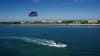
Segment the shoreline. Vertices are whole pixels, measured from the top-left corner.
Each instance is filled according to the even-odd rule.
[[[0,24],[1,25],[67,25],[65,26],[70,25],[100,25],[100,24]]]
[[[100,25],[100,24],[65,24],[68,25]]]

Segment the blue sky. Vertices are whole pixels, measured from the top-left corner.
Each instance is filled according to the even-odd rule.
[[[100,19],[100,0],[0,0],[0,21],[24,21],[29,20],[27,21],[32,20],[89,20],[94,19],[92,20]],[[28,14],[32,11],[37,11],[38,13],[38,17],[29,17]]]

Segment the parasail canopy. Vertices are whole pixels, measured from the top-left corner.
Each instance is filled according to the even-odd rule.
[[[39,14],[35,11],[33,11],[29,13],[29,17],[37,17],[38,15]]]

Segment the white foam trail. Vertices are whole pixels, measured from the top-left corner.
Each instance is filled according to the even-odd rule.
[[[0,37],[1,38],[11,38],[25,40],[23,41],[34,43],[41,45],[45,45],[55,47],[59,47],[60,48],[61,47],[62,48],[63,46],[63,48],[68,46],[67,45],[59,43],[57,44],[55,41],[51,40],[42,39],[32,38],[18,37]]]

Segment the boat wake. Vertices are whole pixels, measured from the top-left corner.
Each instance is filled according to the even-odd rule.
[[[51,46],[52,47],[64,48],[64,47],[67,47],[67,45],[66,44],[58,43],[58,44],[54,41],[53,40],[47,40],[47,39],[38,39],[38,38],[26,38],[26,37],[2,37],[2,38],[13,38],[13,39],[21,39],[21,40],[24,40],[25,42],[31,42],[31,43],[39,44],[39,45],[46,45],[46,46]],[[1,37],[0,37],[1,38]]]

